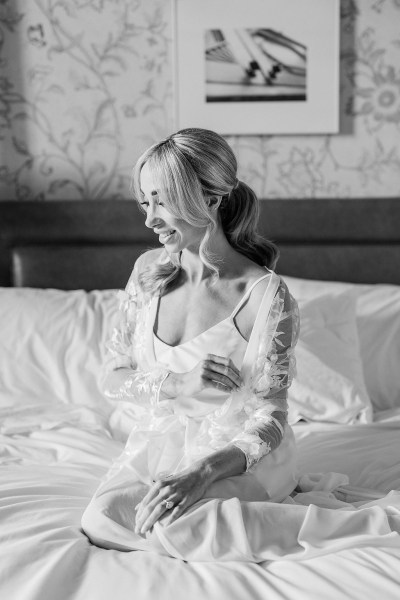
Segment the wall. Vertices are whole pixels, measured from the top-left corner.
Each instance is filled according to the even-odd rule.
[[[0,198],[40,200],[114,198],[129,197],[130,170],[137,156],[149,145],[172,131],[172,41],[170,0],[10,0],[0,2],[0,124],[1,147],[0,164]],[[343,0],[341,8],[341,129],[339,136],[236,136],[228,138],[239,158],[240,177],[252,185],[261,197],[334,197],[395,196],[400,194],[400,0]]]

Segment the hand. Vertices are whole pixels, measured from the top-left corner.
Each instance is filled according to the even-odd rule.
[[[222,391],[226,391],[230,392],[235,391],[242,385],[242,380],[239,371],[230,359],[212,354],[208,354],[206,358],[198,363],[191,371],[184,373],[171,373],[164,383],[162,389],[163,396],[174,397],[182,395],[189,396],[195,395],[207,388],[214,388]]]
[[[178,474],[163,478],[155,482],[147,494],[137,506],[135,533],[140,534],[144,534],[151,529],[156,522],[163,518],[163,524],[168,525],[174,521],[190,506],[202,498],[210,483],[204,469],[193,466]],[[173,503],[173,507],[168,509],[164,501],[169,501]]]

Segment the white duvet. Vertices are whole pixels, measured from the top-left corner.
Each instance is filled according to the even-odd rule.
[[[122,444],[112,439],[101,415],[89,408],[63,407],[59,411],[39,407],[36,422],[32,410],[19,412],[20,427],[17,416],[6,418],[1,436],[0,503],[0,597],[22,600],[107,599],[120,600],[210,598],[226,600],[267,599],[309,600],[313,598],[360,599],[380,597],[386,600],[398,600],[400,587],[399,546],[390,547],[385,540],[382,548],[365,545],[301,562],[274,561],[257,564],[245,563],[190,563],[146,552],[123,552],[100,549],[90,544],[80,528],[81,515],[111,460],[119,454]],[[400,418],[369,425],[349,426],[295,425],[301,468],[309,472],[335,470],[349,474],[351,484],[371,487],[386,492],[395,484],[400,490]]]

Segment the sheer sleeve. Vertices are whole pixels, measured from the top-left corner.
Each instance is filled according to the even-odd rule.
[[[138,270],[136,265],[124,291],[119,291],[119,324],[114,329],[110,340],[107,345],[107,354],[103,369],[101,381],[103,392],[107,397],[113,400],[123,400],[145,406],[157,406],[161,385],[169,373],[166,369],[158,368],[153,365],[146,365],[143,348],[145,341],[146,321],[149,312],[148,307],[149,301],[141,292],[137,280]]]
[[[299,330],[299,316],[297,304],[290,294],[285,284],[281,282],[274,298],[269,314],[265,320],[264,327],[260,337],[257,360],[254,365],[249,385],[246,393],[247,397],[243,406],[246,416],[243,429],[231,442],[245,453],[248,470],[264,456],[278,447],[282,439],[287,418],[287,392],[292,380],[295,370],[294,348],[298,338]]]

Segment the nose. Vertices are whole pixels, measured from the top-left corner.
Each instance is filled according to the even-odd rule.
[[[152,228],[159,223],[160,219],[157,215],[157,208],[156,206],[152,207],[149,204],[146,215],[145,224],[148,228]]]

